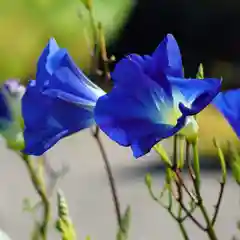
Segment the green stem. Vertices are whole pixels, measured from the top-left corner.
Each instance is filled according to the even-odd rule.
[[[198,205],[200,209],[206,223],[207,224],[206,231],[209,237],[209,239],[213,240],[217,240],[217,237],[212,225],[211,221],[209,217],[206,209],[204,205],[203,200],[201,196],[200,189],[200,174],[199,157],[197,145],[197,141],[196,141],[192,143],[193,151],[193,165],[195,176],[195,178],[193,182],[194,187],[198,201]]]
[[[197,140],[192,143],[193,149],[193,168],[195,176],[195,182],[194,180],[195,184],[196,182],[197,188],[200,192],[200,164],[198,151]]]
[[[173,167],[176,168],[176,172],[178,172],[178,168],[182,166],[183,159],[182,161],[182,158],[183,156],[180,152],[180,159],[178,159],[178,141],[181,139],[176,135],[174,135],[173,150]],[[182,217],[182,208],[181,204],[179,204],[178,215],[178,222],[177,220],[183,239],[185,240],[189,240],[189,238],[184,225],[183,223],[184,222],[180,220]],[[179,197],[179,201],[182,201],[182,191],[181,184],[178,184],[177,182],[177,189]],[[171,188],[171,192],[169,191],[172,194],[172,190]],[[168,170],[171,172],[171,169]]]
[[[179,139],[179,146],[180,144],[179,149],[179,155],[180,155],[178,160],[177,163],[177,168],[182,169],[184,166],[184,153],[185,153],[184,151],[185,143],[184,139],[180,138]]]
[[[178,223],[182,236],[184,240],[189,240],[189,238],[187,232],[183,223],[183,221],[178,221]],[[178,219],[181,219],[182,217],[182,209],[181,204],[179,204],[178,215]],[[178,192],[182,191],[181,186],[179,185],[177,185],[178,189]],[[182,194],[183,193],[179,194],[182,195]],[[181,202],[181,199],[180,200]]]
[[[204,203],[200,203],[199,206],[200,209],[207,224],[207,226],[206,230],[209,237],[209,239],[213,240],[217,240],[218,239],[215,232],[210,219],[208,215],[207,211],[204,205],[202,204]]]
[[[91,67],[91,73],[94,74],[96,73],[96,70],[98,70],[98,29],[96,25],[93,13],[92,7],[90,7],[89,10],[90,23],[91,25],[93,40],[93,53]]]
[[[47,240],[47,237],[48,223],[50,219],[50,204],[45,191],[45,188],[43,180],[37,175],[34,169],[34,167],[28,155],[23,154],[22,157],[27,167],[32,183],[34,187],[41,199],[44,207],[44,214],[42,223],[39,230],[40,230],[40,232],[42,240]]]
[[[183,223],[182,222],[178,222],[181,233],[184,240],[190,240],[190,238],[188,236],[187,232]]]

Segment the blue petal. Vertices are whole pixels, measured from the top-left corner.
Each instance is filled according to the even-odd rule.
[[[39,58],[37,65],[36,79],[38,79],[37,86],[42,87],[44,86],[45,82],[53,73],[58,67],[59,65],[59,63],[64,55],[66,54],[66,50],[64,49],[60,49],[55,39],[53,38],[51,38],[48,43],[44,50]]]
[[[198,113],[211,103],[211,102],[219,92],[220,90],[221,85],[221,81],[217,79],[201,79],[203,80],[195,79],[190,79],[178,78],[168,77],[170,82],[171,82],[172,88],[173,90],[176,89],[181,92],[185,99],[187,104],[181,103],[180,104],[180,108],[181,112],[185,115],[194,115]]]
[[[236,89],[238,90],[232,90],[224,92],[219,93],[213,101],[213,105],[222,113],[225,118],[229,123],[239,138],[240,136],[240,89]]]
[[[178,131],[185,123],[185,119],[181,118],[177,124],[173,126],[166,123],[165,118],[165,111],[172,107],[171,102],[167,101],[161,88],[155,82],[151,81],[147,82],[148,86],[141,78],[141,72],[135,72],[135,73],[139,81],[137,87],[131,84],[126,88],[123,84],[113,88],[111,92],[99,98],[95,110],[95,120],[99,126],[111,139],[124,146],[131,146],[135,157],[139,157],[150,151],[153,146],[159,141],[172,135]]]
[[[96,102],[99,96],[103,95],[104,91],[90,81],[83,73],[75,64],[70,56],[66,53],[61,60],[58,67],[52,75],[48,80],[48,84],[45,85],[44,89],[44,93],[49,94],[54,91],[55,92],[64,92],[69,95],[74,95],[87,101],[95,105]]]
[[[162,92],[161,97],[165,99],[165,101],[172,101],[172,96],[167,89],[164,88],[146,74],[141,64],[141,57],[137,55],[130,55],[130,57],[125,58],[119,61],[116,66],[113,73],[112,72],[112,77],[116,86],[120,86],[127,89],[132,89],[136,92],[138,88],[145,88],[146,92],[150,88],[152,89],[157,88]],[[141,96],[138,94],[140,99]]]
[[[165,37],[165,38],[159,45],[155,51],[152,55],[152,58],[151,71],[153,75],[158,76],[159,81],[161,81],[161,77],[162,73],[175,77],[179,77],[179,78],[183,77],[183,72],[181,54],[177,43],[173,35],[169,34]]]
[[[24,136],[25,142],[25,146],[24,153],[38,156],[41,155],[55,144],[61,139],[74,133],[82,129],[89,127],[94,124],[93,115],[93,109],[88,109],[82,108],[77,105],[67,101],[57,98],[53,98],[45,95],[40,92],[36,86],[36,82],[32,81],[28,84],[26,92],[22,100],[22,112],[24,120],[25,125]]]
[[[0,92],[0,131],[5,130],[9,125],[13,119],[12,120],[12,116],[11,111],[9,107],[6,99],[4,95]]]
[[[146,80],[142,77],[144,74],[144,72],[142,68],[142,60],[141,56],[137,55],[133,55],[132,57],[131,55],[125,58],[124,58],[117,63],[114,70],[111,75],[113,79],[115,85],[119,85],[117,84],[124,85],[134,85],[138,84],[139,81],[144,81]],[[141,76],[139,79],[139,72]]]

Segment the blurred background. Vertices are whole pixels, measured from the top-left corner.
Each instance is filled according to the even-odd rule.
[[[195,77],[199,63],[203,63],[206,77],[224,77],[223,85],[225,89],[239,87],[240,65],[240,31],[238,30],[240,22],[240,2],[236,0],[221,1],[211,0],[184,0],[180,1],[170,0],[93,0],[95,20],[102,22],[106,36],[108,55],[115,55],[117,60],[129,53],[150,54],[157,46],[167,33],[173,33],[178,42],[182,53],[186,77]],[[15,77],[20,78],[24,81],[35,77],[35,66],[40,54],[50,37],[55,37],[61,47],[67,48],[79,66],[87,73],[89,72],[92,35],[88,13],[80,0],[2,0],[0,4],[0,30],[1,34],[0,43],[0,81]],[[208,108],[200,115],[201,134],[204,144],[201,144],[207,152],[209,145],[208,131],[214,132],[219,137],[226,139],[230,138],[236,140],[235,136],[228,125],[214,109]]]
[[[144,54],[151,53],[167,33],[173,33],[180,45],[183,57],[186,76],[195,76],[197,67],[200,62],[204,63],[206,76],[224,77],[224,87],[237,87],[239,83],[239,63],[240,47],[239,43],[240,37],[239,25],[240,21],[240,2],[236,0],[221,1],[211,0],[184,0],[180,1],[170,0],[94,0],[94,15],[97,20],[102,22],[105,30],[109,54],[114,54],[118,59],[127,53],[134,52]],[[0,30],[1,34],[0,45],[0,80],[3,81],[10,77],[26,78],[30,75],[34,77],[36,62],[41,51],[51,36],[55,37],[60,45],[67,48],[79,65],[87,72],[89,65],[89,51],[88,44],[86,39],[91,37],[88,13],[79,0],[2,0],[0,4]]]
[[[172,33],[178,41],[182,53],[186,77],[195,77],[199,63],[203,63],[206,77],[224,77],[223,89],[240,87],[240,0],[234,0],[129,0],[93,0],[94,10],[94,17],[103,24],[107,43],[108,56],[114,55],[118,60],[128,53],[151,54],[167,33]],[[92,34],[90,27],[89,15],[80,0],[0,0],[0,83],[9,78],[20,78],[23,82],[35,77],[35,69],[38,58],[50,37],[54,37],[60,46],[67,49],[79,66],[88,74],[90,70],[90,58]],[[64,179],[61,185],[69,202],[71,216],[81,239],[89,233],[95,239],[101,239],[110,240],[114,239],[116,224],[108,184],[99,150],[87,130],[62,141],[47,153],[51,163],[57,170],[63,162],[70,165],[71,171]],[[164,239],[179,239],[179,232],[163,209],[156,207],[148,195],[143,180],[146,172],[150,172],[154,175],[156,188],[163,184],[164,178],[157,156],[153,153],[138,161],[134,161],[130,150],[119,146],[103,136],[104,145],[112,165],[122,205],[131,204],[133,208],[133,219],[132,238],[137,240],[156,239],[160,236]],[[15,155],[0,144],[1,161],[0,174],[0,187],[1,191],[0,206],[0,228],[7,231],[13,239],[29,239],[29,234],[32,217],[22,213],[22,199],[27,196],[36,200],[38,199],[32,187],[24,165]],[[211,162],[216,152],[212,143],[212,137],[216,136],[221,143],[231,141],[239,143],[235,135],[225,120],[211,105],[203,111],[197,118],[200,126],[200,139],[201,161]],[[230,239],[236,228],[235,223],[239,218],[239,188],[230,178],[221,214],[216,227],[222,240]],[[219,172],[207,165],[202,170],[205,197],[209,208],[214,205],[219,188],[218,183]],[[188,224],[189,230],[193,235],[195,240],[206,240],[192,225]],[[171,146],[168,141],[165,146],[171,151]]]

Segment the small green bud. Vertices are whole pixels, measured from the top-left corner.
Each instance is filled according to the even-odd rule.
[[[240,184],[240,156],[239,154],[233,145],[231,146],[230,159],[229,161],[232,172],[233,177],[238,184]]]
[[[222,180],[224,184],[226,181],[227,176],[227,172],[225,160],[223,152],[216,139],[214,139],[213,142],[215,147],[216,147],[220,163],[222,171]]]
[[[204,73],[203,64],[201,63],[198,68],[198,71],[196,77],[198,79],[204,79]]]
[[[91,11],[92,10],[92,6],[93,6],[92,0],[81,0],[81,1],[88,10]]]
[[[145,176],[145,183],[149,190],[150,189],[152,188],[152,177],[150,173],[147,173]]]

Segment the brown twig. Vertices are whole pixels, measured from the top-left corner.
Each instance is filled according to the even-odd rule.
[[[177,167],[177,158],[178,144],[176,143],[178,143],[177,139],[178,141],[178,136],[176,135],[174,135],[173,140],[173,169],[176,169]]]
[[[179,203],[184,211],[187,215],[187,217],[189,217],[201,230],[206,231],[206,228],[200,223],[192,216],[192,211],[189,211],[182,202],[177,199],[176,199]]]
[[[189,191],[182,178],[178,169],[175,171],[175,172],[179,182],[184,189],[185,191],[194,202],[197,203],[197,199],[195,195]]]
[[[176,183],[178,191],[178,197],[175,196],[176,201],[177,201],[188,216],[201,230],[205,231],[205,229],[202,225],[202,224],[197,221],[192,215],[191,210],[189,213],[189,211],[184,204],[182,200],[182,195],[181,186],[179,182],[177,180]]]
[[[178,196],[178,198],[180,202],[183,202],[182,185],[183,186],[178,179],[175,179],[175,182],[177,186]],[[187,232],[183,223],[183,221],[179,221],[178,220],[178,224],[183,237],[185,240],[189,240],[189,238]],[[181,220],[182,214],[182,208],[180,204],[179,203],[178,218]],[[178,171],[178,169],[176,169],[176,174]],[[176,143],[177,145],[177,142]]]
[[[186,212],[186,215],[180,219],[182,222],[186,220],[189,216],[190,215],[192,215],[196,209],[197,207],[196,203],[195,205],[189,212],[189,209],[187,214]]]
[[[121,218],[121,212],[119,200],[116,189],[115,182],[111,168],[108,158],[99,135],[99,128],[100,127],[96,126],[96,130],[91,132],[93,133],[92,134],[95,139],[97,143],[103,159],[105,165],[105,169],[107,174],[109,183],[111,190],[113,202],[115,207],[115,211],[117,219],[118,224],[120,229],[122,229]]]
[[[220,209],[220,206],[222,199],[225,186],[225,183],[224,182],[220,182],[220,189],[218,198],[215,208],[215,210],[211,223],[213,227],[215,223]]]

